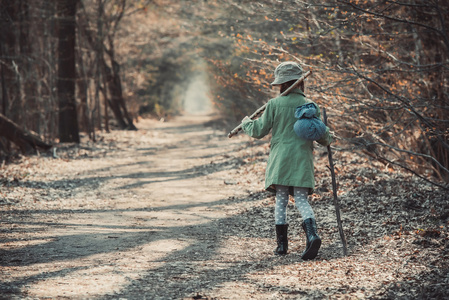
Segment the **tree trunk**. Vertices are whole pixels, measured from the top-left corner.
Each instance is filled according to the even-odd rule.
[[[105,89],[103,94],[107,99],[107,93],[111,97],[107,101],[113,112],[116,120],[118,124],[121,129],[127,129],[128,125],[125,120],[123,116],[119,102],[117,99],[117,93],[119,93],[114,83],[114,77],[111,69],[106,63],[102,57],[100,61],[105,80],[105,88],[107,88],[107,92]]]
[[[133,123],[133,121],[128,112],[123,94],[121,80],[120,76],[119,71],[120,70],[119,65],[116,61],[112,59],[112,69],[113,81],[109,84],[113,84],[117,92],[116,97],[114,100],[116,100],[121,108],[122,108],[124,116],[128,123],[128,125],[127,129],[132,130],[137,130],[137,129]]]
[[[27,154],[36,153],[38,147],[46,150],[50,149],[53,146],[44,142],[35,134],[31,132],[22,129],[15,123],[6,117],[2,114],[0,114],[0,136],[4,137],[15,144],[19,147],[22,153]]]
[[[78,61],[78,71],[79,69],[78,78],[78,87],[80,103],[79,107],[80,125],[79,129],[88,133],[91,134],[90,130],[91,130],[89,115],[90,115],[89,111],[88,100],[88,86],[87,77],[84,68],[83,62],[80,58]]]
[[[58,0],[59,25],[58,38],[59,36],[58,51],[59,56],[58,63],[58,77],[57,84],[59,107],[59,134],[60,142],[73,142],[80,143],[75,96],[75,80],[76,76],[75,67],[75,46],[76,30],[75,22],[76,8],[78,0]]]
[[[33,47],[30,36],[32,33],[36,34],[36,31],[32,32],[33,28],[31,23],[30,10],[30,2],[25,0],[16,1],[19,10],[18,21],[19,38],[18,41],[20,54],[19,59],[19,67],[17,74],[21,80],[20,81],[20,98],[19,105],[21,113],[20,118],[22,128],[39,131],[39,115],[35,112],[39,111],[37,104],[37,78],[36,73],[39,68],[37,64],[33,61]],[[39,30],[36,24],[34,30]],[[34,52],[37,53],[37,48]]]
[[[18,55],[16,47],[17,43],[17,4],[10,1],[0,0],[0,57],[2,68],[2,109],[3,113],[12,119],[16,120],[17,111],[21,109],[12,109],[18,101],[19,88],[16,74],[14,72],[14,66],[17,66],[17,59]]]
[[[5,79],[4,68],[5,68],[3,64],[0,64],[0,73],[1,81],[2,99],[2,104],[1,111],[2,109],[2,114],[6,114],[7,100],[6,84]],[[2,57],[1,47],[0,50],[0,57]]]

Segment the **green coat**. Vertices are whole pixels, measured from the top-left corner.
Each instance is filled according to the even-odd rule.
[[[275,191],[274,185],[282,185],[292,187],[303,187],[308,188],[311,194],[315,185],[314,172],[313,149],[313,141],[303,139],[298,137],[295,133],[293,129],[294,124],[297,120],[294,115],[297,107],[313,101],[306,99],[303,93],[300,89],[296,89],[286,96],[280,96],[269,101],[264,112],[261,117],[255,120],[244,119],[242,129],[250,136],[259,139],[265,137],[272,129],[272,135],[269,155],[265,177],[265,188],[270,191]],[[322,138],[317,142],[325,146],[329,145],[332,141],[332,137],[327,127],[326,131]],[[318,107],[317,113],[317,117],[320,117],[320,112]]]

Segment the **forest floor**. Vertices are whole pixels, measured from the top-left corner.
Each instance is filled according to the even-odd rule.
[[[303,262],[300,257],[305,241],[299,214],[290,202],[288,215],[290,243],[289,254],[281,257],[273,255],[275,240],[273,221],[274,197],[263,190],[264,168],[269,146],[269,139],[255,141],[242,134],[229,140],[224,132],[215,128],[209,116],[183,117],[166,122],[142,120],[137,124],[139,131],[116,131],[101,134],[95,144],[85,138],[80,145],[58,145],[56,151],[30,157],[21,157],[17,162],[1,166],[0,182],[0,299],[334,299],[442,299],[449,294],[449,198],[446,192],[437,189],[406,174],[354,152],[335,151],[342,219],[349,250],[349,256],[343,256],[336,220],[325,148],[316,147],[316,191],[309,199],[314,208],[323,244],[317,259]]]

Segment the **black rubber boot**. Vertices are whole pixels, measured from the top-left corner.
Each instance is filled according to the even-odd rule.
[[[287,234],[288,228],[288,224],[283,224],[285,225],[276,225],[277,249],[276,247],[275,252],[274,250],[275,254],[279,255],[283,255],[287,254],[288,246],[288,239]]]
[[[303,221],[302,226],[306,235],[306,249],[303,253],[301,258],[304,260],[308,260],[313,259],[317,256],[318,251],[321,245],[321,240],[317,233],[317,227],[315,219],[311,218],[310,218]]]

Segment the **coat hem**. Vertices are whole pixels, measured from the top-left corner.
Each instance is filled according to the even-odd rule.
[[[275,185],[273,184],[265,188],[267,192],[276,193]],[[289,188],[289,195],[294,196],[294,186],[288,186]],[[308,191],[308,195],[312,195],[314,192],[314,188],[308,187],[304,187],[309,189]]]

